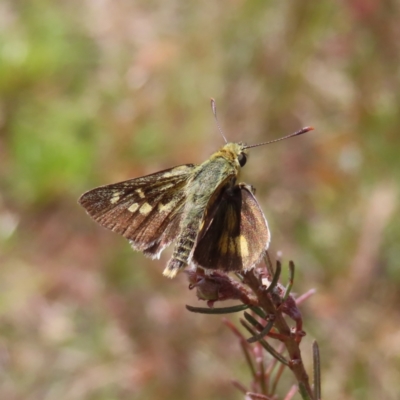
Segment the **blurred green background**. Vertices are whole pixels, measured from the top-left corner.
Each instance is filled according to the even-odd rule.
[[[161,276],[169,251],[157,262],[132,251],[125,240],[97,226],[76,203],[81,193],[96,186],[127,179],[186,162],[200,163],[223,144],[210,110],[210,96],[217,101],[220,122],[229,140],[253,143],[277,138],[311,124],[316,130],[298,138],[253,150],[241,179],[254,185],[272,231],[271,255],[282,252],[282,260],[295,260],[297,272],[294,290],[299,294],[316,287],[317,293],[302,306],[306,335],[302,347],[310,374],[311,340],[318,339],[322,355],[323,394],[332,399],[399,399],[400,387],[400,245],[399,193],[400,179],[400,2],[365,0],[268,2],[244,0],[209,2],[101,0],[25,1],[2,0],[0,8],[0,398],[9,400],[30,399],[242,399],[242,395],[231,386],[230,378],[248,384],[250,378],[237,341],[217,317],[187,313],[184,304],[199,305],[183,274],[171,281]],[[283,395],[295,381],[288,370],[278,390]]]

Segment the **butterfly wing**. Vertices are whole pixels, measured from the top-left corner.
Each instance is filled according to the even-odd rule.
[[[185,187],[191,177],[195,166],[191,164],[187,164],[162,171],[142,177],[96,188],[85,193],[80,197],[79,202],[93,219],[104,227],[122,235],[129,240],[135,250],[143,251],[146,255],[154,258],[158,256],[164,248],[174,240],[179,231],[182,207],[186,199]]]
[[[204,218],[204,232],[200,232],[200,238],[194,250],[193,261],[196,265],[209,269],[217,269],[225,271],[237,271],[250,268],[260,261],[269,245],[270,235],[266,219],[258,203],[253,194],[251,187],[243,184],[239,184],[222,192],[220,198],[215,204],[214,211]]]

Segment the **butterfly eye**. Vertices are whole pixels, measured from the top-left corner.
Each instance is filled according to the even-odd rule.
[[[240,153],[238,157],[238,161],[241,167],[242,167],[246,164],[247,158],[245,153]]]

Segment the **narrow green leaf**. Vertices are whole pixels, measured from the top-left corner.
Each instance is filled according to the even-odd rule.
[[[294,281],[295,266],[293,261],[289,261],[289,281],[285,291],[285,294],[282,302],[285,302],[289,295],[292,289]]]
[[[282,363],[287,366],[289,366],[289,361],[274,349],[266,340],[262,339],[258,341],[264,348],[265,350]],[[254,336],[256,333],[254,329],[248,324],[244,320],[240,320],[241,324]]]
[[[303,400],[313,400],[309,395],[306,389],[304,384],[301,381],[299,384],[299,391],[301,396]]]
[[[272,320],[269,320],[265,327],[257,334],[253,336],[248,339],[247,340],[248,343],[253,343],[262,339],[267,335],[272,328],[274,323],[274,318],[270,319]]]
[[[318,343],[315,340],[313,343],[313,363],[314,383],[313,381],[314,387],[314,394],[315,400],[320,400],[321,398],[321,374],[320,355]]]
[[[249,306],[244,304],[243,304],[235,306],[222,308],[209,308],[195,307],[188,305],[186,305],[186,309],[191,312],[197,313],[210,314],[225,314],[239,312],[249,308]]]
[[[276,286],[279,280],[281,274],[281,270],[282,270],[280,261],[277,261],[276,266],[276,270],[272,280],[270,284],[266,290],[265,289],[265,293],[268,293],[272,291]]]

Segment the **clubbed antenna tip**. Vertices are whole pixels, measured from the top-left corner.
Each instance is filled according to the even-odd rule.
[[[310,126],[309,127],[305,127],[293,133],[288,135],[271,141],[265,142],[259,144],[247,146],[246,145],[245,149],[256,147],[264,145],[269,144],[283,140],[296,136],[298,136],[307,132],[314,130],[314,127]]]

